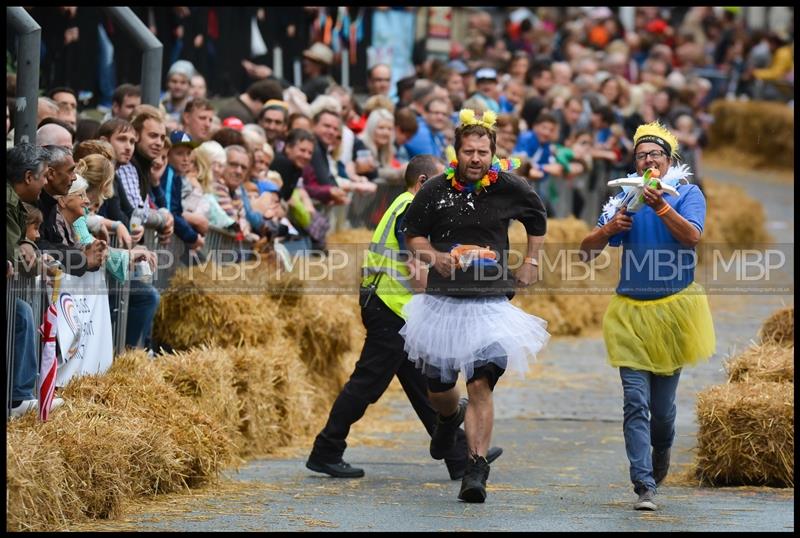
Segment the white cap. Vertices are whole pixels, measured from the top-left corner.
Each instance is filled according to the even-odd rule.
[[[68,195],[73,195],[87,190],[89,186],[87,180],[80,175],[76,173],[76,179],[72,183],[68,192]]]
[[[476,70],[475,77],[476,81],[483,80],[497,80],[498,76],[497,75],[497,71],[492,68],[486,67]]]

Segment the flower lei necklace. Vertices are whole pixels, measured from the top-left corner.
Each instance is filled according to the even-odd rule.
[[[473,193],[477,193],[481,190],[496,182],[500,171],[507,171],[521,167],[521,161],[519,158],[503,159],[494,156],[492,164],[484,177],[478,181],[468,184],[461,183],[455,176],[455,172],[458,166],[458,161],[455,159],[451,160],[449,165],[445,170],[445,177],[450,180],[453,188],[460,192]]]

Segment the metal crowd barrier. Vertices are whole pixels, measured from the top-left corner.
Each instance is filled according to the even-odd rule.
[[[253,245],[248,241],[238,239],[238,234],[228,230],[212,226],[209,226],[209,230],[205,237],[205,243],[201,253],[207,258],[211,258],[217,263],[225,263],[240,262],[248,258],[252,251]],[[219,254],[225,252],[224,256]]]
[[[109,304],[111,318],[113,347],[115,356],[121,354],[125,349],[130,291],[130,278],[124,282],[120,282],[111,276],[110,272],[106,271],[106,281],[108,290]],[[113,233],[109,235],[109,246],[113,248],[119,248],[118,237]]]

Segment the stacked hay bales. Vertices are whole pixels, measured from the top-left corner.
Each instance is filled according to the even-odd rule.
[[[707,215],[700,246],[705,247],[729,249],[742,248],[755,248],[761,246],[770,241],[770,237],[765,228],[766,218],[762,204],[748,195],[742,188],[734,185],[720,183],[707,178],[704,182],[704,186],[707,205]],[[699,248],[699,253],[703,254],[703,249]]]
[[[709,129],[709,149],[734,164],[745,165],[750,168],[794,168],[794,117],[793,110],[785,104],[769,102],[732,102],[719,100],[711,103],[710,112],[714,119]]]
[[[320,389],[299,357],[300,346],[281,334],[273,342],[260,347],[201,347],[152,359],[140,350],[119,355],[105,375],[78,377],[63,390],[67,403],[42,424],[34,413],[9,423],[7,430],[8,530],[65,530],[70,524],[89,518],[113,518],[122,515],[126,503],[138,497],[184,490],[215,481],[221,469],[241,463],[244,458],[265,455],[298,441],[306,446],[326,416],[320,411],[330,405],[330,395]]]
[[[614,249],[610,249],[589,265],[579,260],[578,251],[581,242],[590,230],[584,221],[573,218],[548,220],[548,228],[540,264],[541,282],[525,290],[519,290],[512,303],[528,312],[548,321],[548,330],[551,334],[577,336],[601,325],[603,315],[612,295],[619,272],[619,253]],[[510,228],[509,237],[511,248],[524,256],[527,243],[527,235],[523,226],[515,221]]]
[[[225,267],[211,264],[201,268],[179,270],[172,279],[168,290],[162,294],[161,303],[154,326],[154,336],[157,341],[178,350],[200,345],[228,347],[267,348],[281,336],[299,344],[297,348],[288,347],[282,352],[270,347],[288,361],[302,360],[313,378],[324,386],[326,393],[333,399],[350,371],[350,365],[343,362],[344,353],[353,345],[353,326],[360,324],[354,314],[355,297],[345,297],[303,294],[303,281],[295,275],[277,272],[273,266],[241,266]]]
[[[747,485],[794,487],[794,364],[793,359],[794,347],[766,340],[762,341],[726,363],[729,378],[727,384],[710,388],[698,395],[697,406],[698,424],[698,448],[695,474],[703,484],[716,486]],[[793,310],[790,318],[784,311],[779,311],[768,320],[774,325],[774,318],[793,319]],[[763,336],[771,334],[766,322],[760,332]]]
[[[221,468],[233,461],[235,446],[227,441],[234,435],[230,423],[221,423],[200,408],[193,398],[182,395],[165,380],[165,372],[141,350],[121,355],[104,375],[78,377],[63,390],[66,404],[42,424],[35,414],[29,414],[7,425],[8,530],[44,530],[63,529],[69,524],[84,518],[109,518],[121,515],[126,502],[135,497],[182,490],[215,480]]]

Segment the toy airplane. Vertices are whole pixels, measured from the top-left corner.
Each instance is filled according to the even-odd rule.
[[[624,187],[632,187],[626,190],[626,195],[619,203],[618,207],[624,207],[628,213],[636,213],[644,204],[643,192],[646,185],[655,188],[659,187],[666,193],[678,197],[679,195],[678,191],[672,186],[658,179],[658,171],[655,169],[647,169],[643,176],[639,176],[620,178],[609,181],[607,185],[611,187],[617,186]]]

